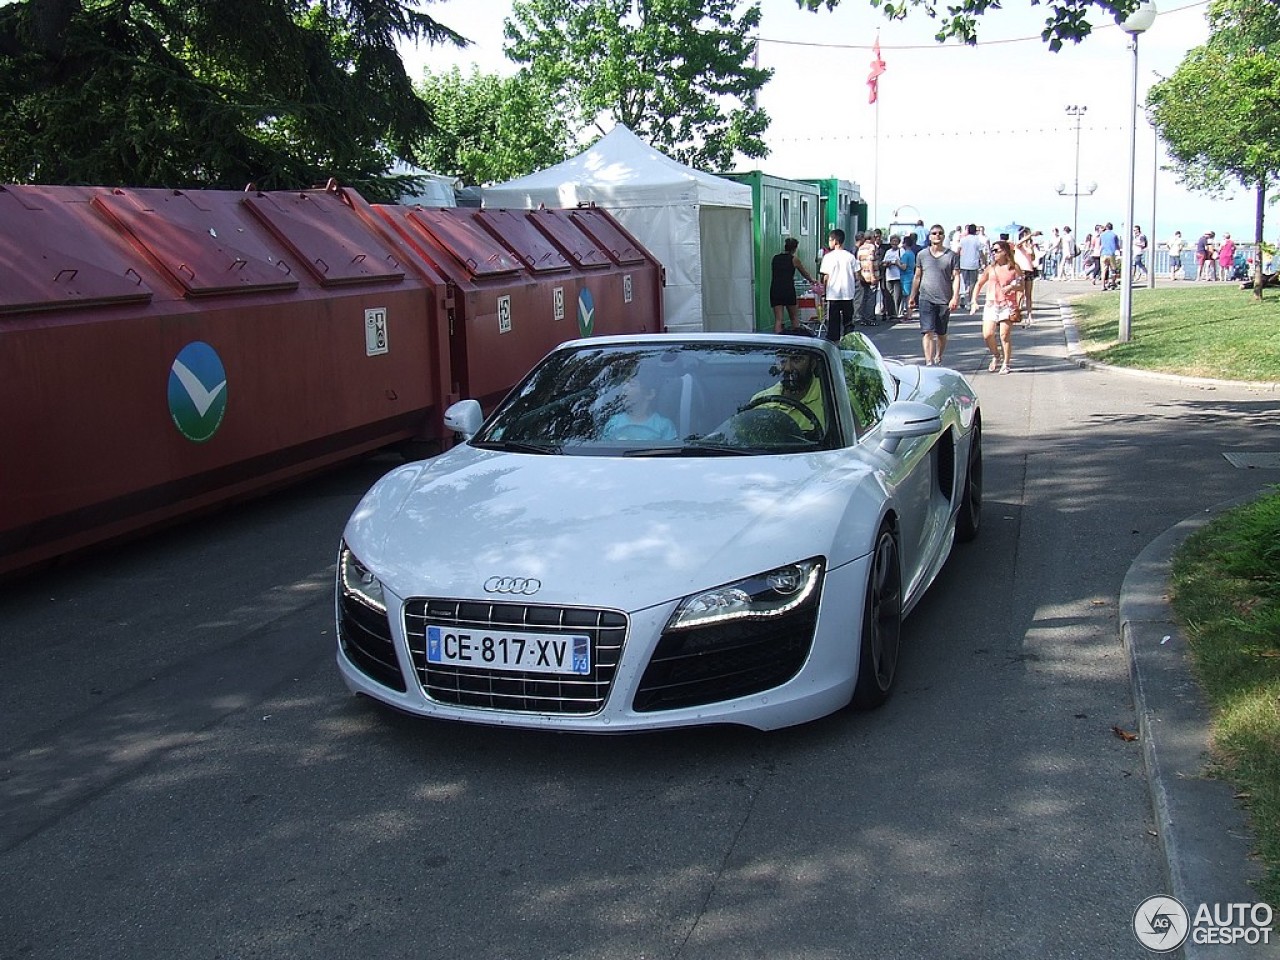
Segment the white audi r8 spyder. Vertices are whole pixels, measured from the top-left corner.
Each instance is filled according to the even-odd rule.
[[[792,335],[654,335],[585,339],[562,344],[542,360],[486,420],[474,400],[452,405],[444,421],[465,440],[437,458],[401,466],[380,479],[358,504],[343,533],[337,576],[338,665],[350,690],[412,714],[476,723],[589,732],[617,732],[724,723],[771,729],[815,719],[848,705],[875,707],[889,697],[897,669],[902,621],[940,571],[956,539],[972,539],[979,529],[982,481],[981,416],[973,387],[955,371],[886,361],[867,338],[854,332],[840,344]]]

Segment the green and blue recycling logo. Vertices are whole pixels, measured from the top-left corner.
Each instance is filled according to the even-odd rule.
[[[589,289],[583,288],[578,296],[577,315],[580,336],[585,338],[591,336],[594,330],[595,310],[594,299]]]
[[[168,381],[168,405],[173,422],[182,435],[193,442],[202,443],[212,438],[220,426],[226,411],[227,401],[227,377],[222,361],[213,347],[201,341],[192,341],[178,353],[171,366]]]

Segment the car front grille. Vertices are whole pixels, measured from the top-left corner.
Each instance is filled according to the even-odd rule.
[[[704,705],[759,693],[785,683],[796,675],[809,655],[816,625],[818,607],[816,603],[776,621],[736,622],[685,631],[673,631],[663,634],[641,681],[633,706],[637,712],[651,712]]]
[[[345,594],[340,601],[339,637],[342,651],[351,663],[376,682],[400,692],[406,692],[406,683],[397,659],[387,617]]]
[[[624,613],[607,610],[491,602],[414,598],[405,604],[405,628],[414,669],[426,696],[433,701],[455,705],[508,711],[574,715],[590,715],[602,709],[615,675],[628,623]],[[500,671],[428,663],[426,657],[426,623],[467,629],[473,632],[516,630],[559,635],[589,635],[591,644],[591,672],[582,676]]]

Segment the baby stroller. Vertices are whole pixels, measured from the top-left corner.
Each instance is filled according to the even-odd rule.
[[[805,292],[798,292],[797,302],[800,309],[800,324],[819,337],[825,337],[826,330],[824,302],[825,286],[817,281],[809,284]]]
[[[1250,279],[1250,267],[1248,259],[1243,252],[1238,252],[1234,255],[1230,280],[1241,281]]]

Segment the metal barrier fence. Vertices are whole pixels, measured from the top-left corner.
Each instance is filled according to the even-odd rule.
[[[1221,268],[1216,271],[1217,279],[1230,280],[1243,267],[1244,278],[1252,276],[1254,262],[1257,249],[1257,243],[1243,243],[1237,245],[1232,268],[1227,276],[1223,276]],[[1148,268],[1154,272],[1157,278],[1166,279],[1169,275],[1170,257],[1167,245],[1161,244],[1153,250],[1148,249]],[[1182,274],[1184,279],[1196,279],[1197,265],[1194,244],[1182,253]],[[1078,255],[1074,262],[1074,276],[1079,277],[1088,275],[1084,262],[1084,255]],[[1264,260],[1264,270],[1269,273],[1274,272],[1280,265],[1280,254]]]

